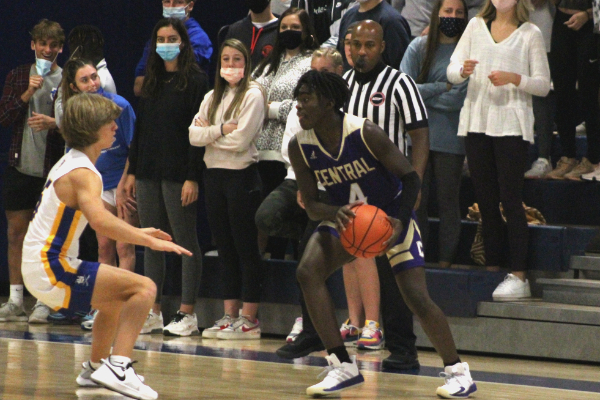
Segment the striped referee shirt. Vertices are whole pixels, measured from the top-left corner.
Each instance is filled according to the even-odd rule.
[[[427,111],[415,83],[411,77],[380,62],[372,71],[364,74],[352,69],[344,73],[344,78],[348,83],[351,94],[350,100],[343,110],[348,113],[363,118],[367,118],[383,129],[402,152],[406,154],[406,132],[412,130],[428,126]]]

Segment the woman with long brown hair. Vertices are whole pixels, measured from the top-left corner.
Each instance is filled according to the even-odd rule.
[[[306,72],[310,70],[312,51],[319,47],[318,42],[307,12],[303,9],[292,7],[283,13],[280,19],[279,33],[272,51],[254,71],[253,75],[266,90],[268,103],[268,118],[257,141],[257,146],[259,153],[259,170],[263,184],[263,195],[266,196],[273,190],[282,183],[286,175],[286,166],[281,155],[281,146],[287,118],[292,109],[293,95],[293,90],[300,77]],[[263,252],[267,244],[267,235],[260,233],[259,246]]]
[[[466,95],[466,82],[455,86],[447,82],[446,71],[452,54],[468,21],[466,0],[437,0],[433,7],[427,36],[417,37],[409,46],[400,65],[401,71],[411,76],[415,81],[426,106],[429,119],[429,134],[430,148],[428,164],[423,180],[421,202],[417,214],[424,245],[428,243],[429,230],[427,209],[430,185],[434,176],[436,184],[440,223],[439,236],[439,265],[445,268],[449,267],[454,259],[459,240],[461,220],[459,204],[459,193],[461,174],[465,156],[464,139],[457,136],[460,111]]]
[[[179,310],[170,324],[163,328],[163,321],[160,304],[166,266],[163,252],[147,249],[144,254],[144,273],[155,282],[158,289],[156,300],[141,333],[163,333],[167,335],[181,336],[198,335],[197,319],[194,310],[201,272],[202,260],[196,233],[198,185],[203,167],[201,150],[190,145],[188,137],[188,126],[208,89],[207,78],[197,65],[186,29],[181,20],[170,18],[159,21],[154,28],[151,41],[151,51],[148,61],[138,112],[135,133],[130,149],[128,174],[125,187],[130,197],[136,195],[141,227],[155,226],[166,230],[170,226],[175,240],[190,250],[194,255],[182,257],[182,300]]]
[[[206,95],[189,129],[189,137],[192,145],[206,147],[204,158],[207,168],[204,173],[205,192],[209,223],[217,245],[219,257],[222,265],[223,294],[225,314],[212,327],[204,330],[202,336],[206,338],[233,339],[260,339],[260,325],[256,317],[260,300],[261,288],[262,261],[258,247],[256,226],[254,216],[261,202],[261,191],[262,185],[257,166],[258,154],[255,142],[263,124],[266,106],[263,90],[251,77],[251,59],[248,49],[237,39],[227,39],[221,47],[217,65],[217,74],[214,90]]]

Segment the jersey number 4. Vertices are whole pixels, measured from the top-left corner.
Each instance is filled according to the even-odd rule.
[[[350,187],[349,204],[350,204],[357,201],[361,201],[365,203],[366,204],[368,204],[367,199],[360,187],[358,183],[352,183]]]

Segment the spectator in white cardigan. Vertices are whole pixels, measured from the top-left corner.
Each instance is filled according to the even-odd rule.
[[[543,37],[539,29],[528,21],[531,4],[530,0],[488,0],[479,15],[470,21],[453,54],[447,70],[448,80],[454,85],[469,79],[467,94],[460,116],[458,135],[465,136],[466,151],[476,196],[481,212],[486,265],[491,270],[499,269],[505,249],[503,243],[503,221],[499,208],[501,201],[506,216],[508,233],[509,267],[511,272],[493,293],[494,300],[512,300],[531,296],[529,283],[526,278],[528,239],[527,222],[522,204],[523,172],[526,166],[528,143],[533,143],[533,124],[532,95],[546,96],[550,88],[550,74]]]

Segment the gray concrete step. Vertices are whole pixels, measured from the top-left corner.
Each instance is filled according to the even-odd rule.
[[[531,301],[511,302],[480,302],[478,306],[478,317],[482,317],[533,321],[562,323],[567,324],[576,324],[600,326],[600,307],[553,303],[544,301],[541,299],[535,299]]]
[[[571,256],[570,261],[570,267],[572,270],[587,271],[600,271],[600,255],[586,255],[584,256],[579,255],[575,256]]]
[[[538,279],[537,284],[543,286],[543,300],[547,302],[567,304],[591,306],[600,306],[600,281],[588,279]]]

